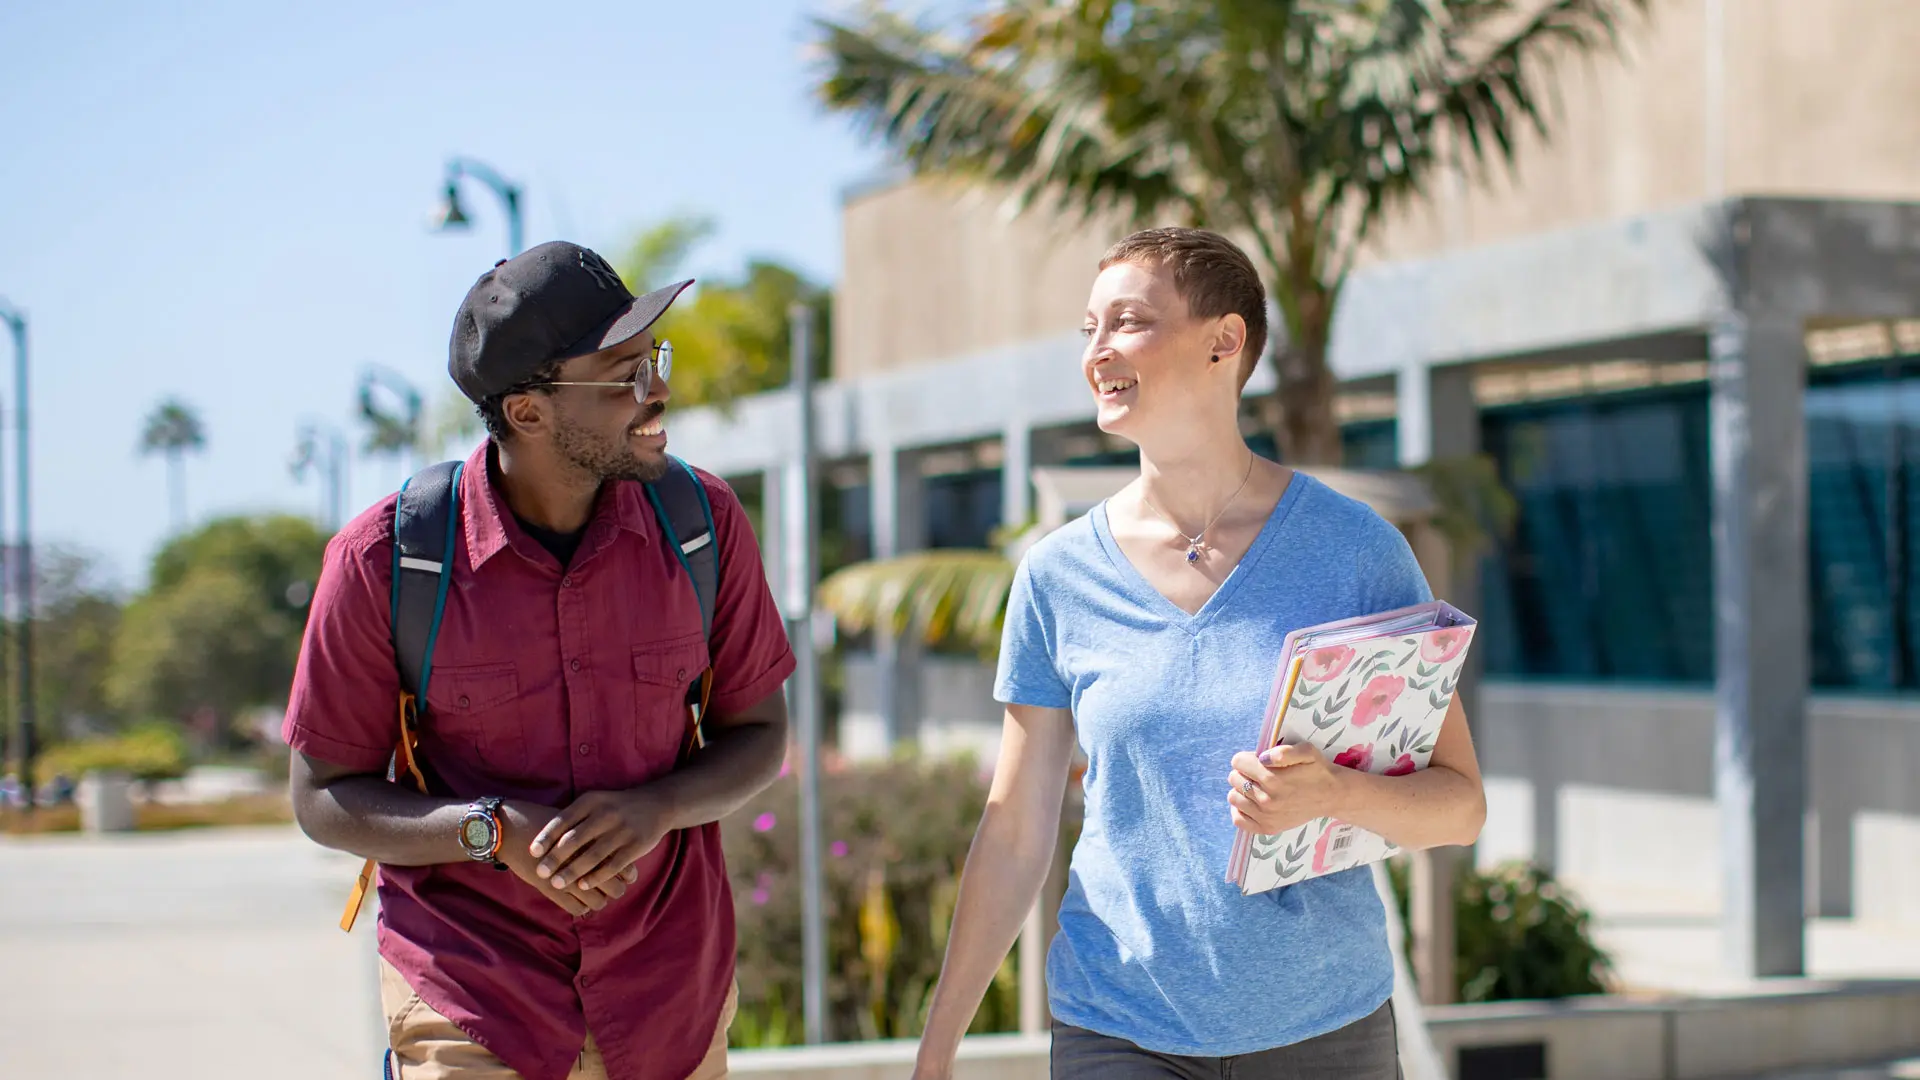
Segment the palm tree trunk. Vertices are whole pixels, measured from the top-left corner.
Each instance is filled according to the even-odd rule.
[[[168,456],[169,470],[169,489],[172,523],[172,532],[176,535],[183,531],[186,517],[184,466],[184,454],[177,449],[170,452]]]
[[[1298,328],[1292,339],[1276,350],[1275,358],[1279,387],[1265,407],[1266,421],[1274,433],[1283,462],[1296,466],[1336,466],[1342,463],[1344,449],[1335,408],[1336,382],[1327,362],[1333,296],[1313,286],[1296,287],[1295,298],[1298,308]]]

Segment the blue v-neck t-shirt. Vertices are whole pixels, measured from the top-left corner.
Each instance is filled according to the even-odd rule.
[[[1047,964],[1050,1008],[1056,1019],[1166,1054],[1215,1057],[1241,1055],[1309,1039],[1365,1018],[1391,996],[1393,970],[1381,904],[1368,869],[1360,868],[1245,897],[1224,879],[1235,834],[1226,797],[1231,757],[1255,743],[1284,637],[1293,628],[1429,601],[1428,584],[1402,534],[1373,510],[1298,472],[1239,564],[1197,614],[1188,615],[1150,586],[1111,537],[1105,504],[1038,541],[1020,561],[1009,598],[994,694],[1000,702],[1071,709],[1079,745],[1086,756],[1085,815]]]

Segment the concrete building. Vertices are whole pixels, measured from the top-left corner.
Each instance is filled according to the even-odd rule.
[[[1342,296],[1332,344],[1351,466],[1386,468],[1485,449],[1520,502],[1519,528],[1482,563],[1477,589],[1451,598],[1483,617],[1473,715],[1492,805],[1481,858],[1536,857],[1590,893],[1721,915],[1730,974],[1800,973],[1808,914],[1920,927],[1920,721],[1920,204],[1920,72],[1905,44],[1920,39],[1920,5],[1891,0],[1654,0],[1652,21],[1630,33],[1629,60],[1561,64],[1554,140],[1524,144],[1513,178],[1445,178],[1431,199],[1388,222]],[[1030,518],[1035,467],[1127,462],[1128,448],[1099,434],[1078,368],[1078,323],[1099,254],[1123,230],[1001,215],[991,197],[895,177],[847,193],[832,371],[815,405],[833,515],[861,558],[936,546],[982,546],[994,524]],[[838,734],[844,750],[874,754],[905,738],[938,747],[989,745],[999,723],[983,664],[883,640],[849,657]],[[742,402],[732,415],[684,413],[673,428],[676,451],[735,480],[749,500],[774,491],[794,449],[795,401],[777,392]],[[763,497],[763,528],[778,522],[777,498]],[[1264,365],[1248,395],[1272,391]]]

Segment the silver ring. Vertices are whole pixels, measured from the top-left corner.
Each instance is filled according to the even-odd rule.
[[[1245,794],[1251,796],[1255,789],[1255,783],[1250,779],[1243,779],[1240,786]]]

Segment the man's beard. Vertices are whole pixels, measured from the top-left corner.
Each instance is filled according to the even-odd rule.
[[[649,483],[662,479],[668,468],[665,458],[650,462],[637,457],[628,439],[629,430],[616,439],[610,440],[579,425],[563,414],[556,418],[553,446],[563,460],[600,481],[627,480]],[[643,427],[664,412],[664,406],[656,403],[633,427]]]

